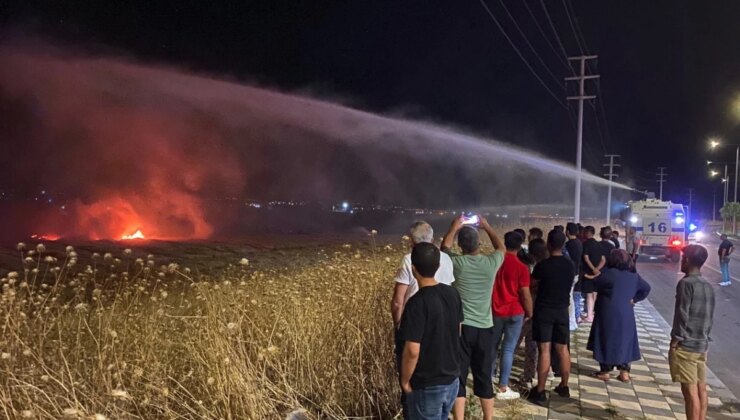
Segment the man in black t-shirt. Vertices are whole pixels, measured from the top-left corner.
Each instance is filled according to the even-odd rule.
[[[538,289],[534,307],[533,324],[533,338],[538,344],[538,386],[530,392],[529,399],[540,404],[547,400],[545,387],[550,366],[550,348],[554,345],[560,360],[561,383],[553,390],[559,395],[565,397],[570,397],[568,384],[570,369],[570,356],[567,346],[569,339],[569,330],[568,307],[570,303],[570,292],[576,272],[573,262],[567,257],[563,256],[563,250],[566,238],[563,232],[553,230],[548,234],[547,243],[550,257],[536,265],[532,275],[533,279],[537,282]]]
[[[404,341],[404,347],[401,363],[401,387],[407,398],[410,419],[447,418],[457,398],[460,372],[460,334],[463,317],[461,300],[457,291],[450,286],[439,283],[433,278],[439,266],[440,250],[431,243],[420,243],[414,246],[411,254],[412,270],[420,288],[418,292],[407,301],[403,314],[399,333],[400,339]]]
[[[586,322],[593,322],[595,299],[595,289],[593,280],[600,274],[600,270],[605,266],[606,262],[602,245],[594,238],[595,230],[594,226],[587,226],[583,229],[586,240],[583,244],[583,272],[579,280],[581,291],[586,299]]]
[[[611,233],[611,237],[610,239],[616,249],[620,249],[620,242],[619,238],[620,234],[619,231],[615,230],[612,230]]]
[[[608,257],[613,249],[617,248],[613,240],[612,229],[609,227],[602,227],[600,231],[601,242],[600,243],[602,250],[602,255],[606,258]]]
[[[718,284],[721,286],[731,286],[731,279],[729,271],[730,256],[734,250],[734,245],[728,239],[727,235],[723,234],[720,236],[721,242],[718,249],[718,253],[721,271],[723,280]]]

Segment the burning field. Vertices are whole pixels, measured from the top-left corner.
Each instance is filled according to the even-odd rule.
[[[91,418],[98,419],[209,418],[279,418],[298,410],[313,418],[391,418],[397,411],[397,390],[388,304],[391,292],[390,279],[405,245],[395,240],[380,245],[374,235],[361,240],[347,241],[294,237],[246,244],[124,241],[84,243],[76,245],[21,243],[3,252],[2,266],[13,265],[17,269],[2,275],[0,299],[0,394],[2,415],[7,418]]]

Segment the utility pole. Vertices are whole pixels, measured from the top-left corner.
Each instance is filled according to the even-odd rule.
[[[660,172],[656,174],[659,178],[658,177],[658,182],[660,186],[659,189],[659,198],[662,202],[663,198],[663,185],[666,181],[665,177],[667,176],[667,172],[666,174],[665,171],[668,167],[659,167],[657,168]]]
[[[612,188],[612,184],[614,177],[618,177],[618,175],[614,173],[614,168],[621,166],[621,165],[614,162],[614,159],[620,157],[620,155],[612,154],[608,154],[604,156],[609,159],[609,163],[602,164],[609,167],[609,173],[603,175],[608,178],[610,182],[608,186],[607,203],[607,207],[606,218],[607,226],[611,226],[611,208]]]
[[[595,79],[601,77],[598,75],[586,75],[586,60],[598,59],[598,55],[591,55],[587,56],[584,55],[575,57],[568,57],[568,61],[580,61],[580,76],[565,77],[566,81],[579,81],[579,94],[576,96],[569,96],[565,99],[569,101],[574,100],[578,100],[579,104],[578,113],[576,168],[577,169],[575,188],[574,213],[574,223],[580,222],[580,213],[582,165],[582,144],[583,122],[583,116],[584,100],[597,98],[595,95],[585,95],[585,80],[590,79]]]

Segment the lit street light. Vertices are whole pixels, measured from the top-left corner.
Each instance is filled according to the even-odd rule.
[[[737,203],[738,197],[737,198],[738,191],[738,178],[740,167],[740,149],[740,144],[731,144],[723,143],[720,139],[716,137],[709,138],[709,145],[711,149],[715,149],[721,146],[736,146],[735,163],[734,196],[733,201]],[[727,175],[724,176],[727,178]]]
[[[723,206],[726,205],[729,200],[729,183],[728,168],[734,163],[728,162],[721,162],[707,161],[707,165],[724,165],[724,176],[720,179],[722,184],[724,184],[723,189]],[[720,172],[712,168],[710,168],[709,176],[713,178],[721,174]]]

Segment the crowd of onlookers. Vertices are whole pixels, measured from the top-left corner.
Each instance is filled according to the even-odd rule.
[[[403,259],[395,280],[395,289],[391,307],[396,335],[396,353],[401,389],[401,400],[404,419],[446,419],[451,412],[455,419],[464,419],[469,377],[472,372],[472,392],[479,400],[484,420],[493,418],[494,399],[518,399],[524,391],[530,401],[541,404],[548,400],[546,385],[550,374],[560,379],[552,391],[561,398],[570,398],[570,333],[582,323],[591,323],[587,347],[601,368],[591,374],[606,382],[616,368],[618,381],[630,382],[630,363],[641,358],[633,305],[648,296],[651,287],[634,270],[640,243],[633,229],[623,239],[609,227],[600,228],[598,241],[595,228],[572,223],[555,227],[545,235],[541,229],[513,230],[500,237],[483,217],[474,218],[476,224],[466,224],[467,218],[457,217],[453,221],[439,248],[435,246],[432,227],[424,222],[416,222],[410,230],[413,248]],[[681,270],[687,275],[679,284],[670,356],[672,379],[685,385],[688,413],[695,408],[706,415],[706,396],[703,368],[714,300],[711,287],[707,289],[699,271],[707,257],[706,248],[690,245],[684,251]],[[524,366],[515,391],[511,378],[514,356],[524,342]],[[479,232],[485,232],[493,247],[492,253],[482,251]]]

